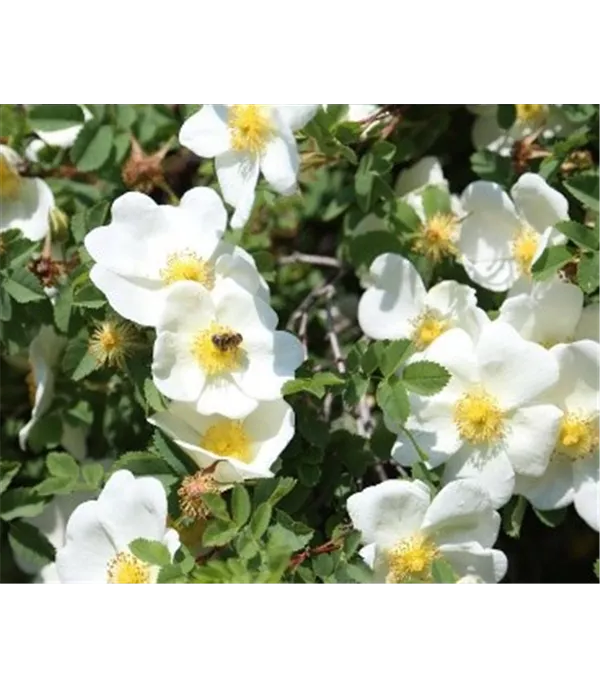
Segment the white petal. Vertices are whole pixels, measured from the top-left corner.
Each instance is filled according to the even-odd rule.
[[[260,162],[260,168],[266,180],[277,192],[287,195],[292,194],[296,189],[299,164],[299,157],[296,143],[292,135],[282,131],[279,136],[274,136],[268,143]]]
[[[582,460],[576,461],[573,467],[574,475],[574,505],[577,512],[582,519],[592,528],[597,531],[599,530],[600,512],[600,497],[598,455],[596,451],[594,454],[587,458]]]
[[[449,318],[451,326],[465,330],[475,342],[478,339],[484,326],[490,322],[486,313],[477,307],[477,301],[474,288],[453,281],[445,280],[435,285],[428,293],[425,300],[426,305],[435,310],[445,317]]]
[[[57,552],[56,559],[57,570],[61,583],[107,583],[107,565],[109,561],[117,552],[116,548],[107,531],[100,520],[97,501],[87,501],[76,508],[68,522],[66,530],[66,545]]]
[[[554,449],[563,413],[555,406],[549,405],[537,405],[518,409],[509,420],[509,431],[505,440],[505,449],[515,471],[520,474],[534,477],[542,475],[547,468],[550,456]]]
[[[562,408],[575,412],[592,413],[597,414],[600,405],[599,390],[600,362],[600,345],[590,340],[584,340],[570,344],[556,345],[551,352],[558,364],[559,370],[559,378],[557,383],[547,394],[544,398]]]
[[[151,370],[154,383],[160,392],[169,398],[181,401],[194,402],[202,392],[206,383],[206,376],[200,366],[194,359],[191,353],[191,348],[183,348],[181,339],[171,332],[159,332],[154,345],[152,366]]]
[[[199,112],[193,114],[189,119],[185,121],[179,133],[179,140],[182,145],[188,148],[201,157],[208,158],[218,156],[230,148],[230,137],[227,125],[227,108],[223,105],[204,105]]]
[[[459,545],[443,545],[440,549],[441,554],[448,562],[459,576],[474,575],[481,577],[487,583],[497,583],[505,576],[508,566],[508,562],[506,556],[498,550],[484,548],[475,543]]]
[[[157,328],[158,332],[167,331],[174,333],[188,333],[193,335],[210,324],[216,315],[215,305],[210,293],[198,283],[192,282],[177,282],[167,290],[164,300],[164,309],[158,316]]]
[[[26,238],[32,241],[37,241],[45,237],[50,228],[49,219],[50,210],[55,206],[54,199],[51,189],[44,180],[37,178],[21,178],[20,183],[20,190],[19,195],[15,200],[3,199],[0,214],[0,231],[11,229],[19,229]]]
[[[576,328],[574,336],[575,340],[588,339],[598,342],[599,338],[600,325],[599,322],[600,310],[597,304],[591,304],[583,309],[581,316]]]
[[[369,336],[379,339],[395,339],[409,336],[413,328],[411,320],[419,315],[423,307],[426,293],[422,279],[410,261],[400,255],[386,253],[377,257],[370,267],[370,280],[372,284],[362,296],[358,308],[358,320],[363,331]]]
[[[98,289],[103,292],[112,308],[123,317],[144,326],[156,327],[160,315],[164,307],[166,291],[160,282],[132,277],[124,277],[104,267],[99,263],[92,267],[89,277]]]
[[[259,172],[259,164],[258,159],[251,158],[247,154],[229,151],[216,157],[216,171],[223,196],[228,203],[236,208],[231,222],[232,228],[241,228],[247,221],[251,213],[255,195],[255,190]]]
[[[209,377],[196,404],[196,408],[199,413],[206,415],[217,413],[232,419],[243,418],[256,409],[258,402],[256,397],[246,394],[229,376]]]
[[[364,544],[376,543],[380,547],[391,547],[420,530],[424,516],[430,503],[430,496],[428,487],[419,481],[388,480],[375,486],[369,487],[349,497],[347,501],[347,509],[354,527],[361,532]]]
[[[543,344],[565,342],[572,338],[581,315],[583,303],[583,292],[576,286],[556,278],[547,282],[526,282],[528,288],[523,292],[524,280],[518,284],[519,293],[509,295],[502,305],[497,321],[506,323],[514,327],[520,335],[526,339]]]
[[[427,186],[436,186],[444,189],[448,189],[448,183],[444,175],[441,164],[438,158],[431,156],[426,156],[413,165],[403,170],[398,177],[395,187],[395,191],[398,196],[404,196],[411,192],[418,191]]]
[[[458,480],[445,486],[434,498],[423,519],[423,530],[431,534],[438,544],[457,544],[475,541],[484,547],[491,547],[497,539],[500,525],[500,518],[493,508],[487,491],[475,480]]]
[[[435,361],[446,367],[453,377],[448,385],[440,394],[459,393],[458,387],[450,386],[459,384],[464,385],[468,383],[473,384],[479,382],[479,375],[476,366],[474,365],[476,348],[473,341],[467,332],[461,329],[456,328],[446,332],[437,338],[428,348],[422,357],[424,360]],[[435,395],[438,400],[441,396]]]
[[[483,487],[488,491],[494,508],[500,508],[509,500],[514,490],[515,474],[510,461],[501,447],[487,448],[466,445],[456,453],[446,464],[442,480],[443,484],[447,484],[459,478],[472,478],[480,482]]]
[[[568,219],[568,202],[562,194],[551,187],[540,175],[531,173],[524,173],[511,189],[511,195],[519,212],[533,228],[540,233],[544,232],[547,228],[552,227],[562,220]]]
[[[238,247],[231,247],[231,253],[220,253],[221,248],[217,249],[220,254],[216,259],[215,264],[215,275],[217,283],[223,280],[231,280],[257,297],[268,303],[269,299],[269,291],[264,292],[262,288],[261,277],[251,256]],[[221,242],[221,246],[225,246],[225,242]]]
[[[313,118],[320,105],[274,105],[279,115],[285,124],[293,131],[301,128]]]
[[[273,309],[262,300],[255,297],[231,280],[220,285],[213,293],[213,299],[216,305],[216,313],[218,322],[250,337],[253,330],[274,330],[277,324],[277,316]]]
[[[171,402],[166,410],[154,414],[147,419],[150,424],[161,429],[172,438],[191,444],[197,445],[201,432],[197,422],[203,417],[197,414],[194,404],[182,402]]]
[[[97,501],[98,517],[118,551],[122,551],[137,537],[161,542],[165,534],[167,515],[167,500],[164,488],[156,478],[150,477],[135,478],[129,471],[119,470],[111,475]]]
[[[376,544],[371,544],[363,547],[358,552],[361,557],[369,567],[373,569],[375,564],[376,552]]]
[[[244,428],[255,445],[256,455],[253,463],[269,468],[287,445],[294,435],[294,414],[291,406],[282,399],[277,399],[273,401],[261,402],[255,411],[244,420]]]
[[[485,390],[496,398],[506,412],[531,401],[554,385],[558,378],[558,368],[552,354],[536,343],[526,341],[510,326],[503,323],[493,322],[483,330],[476,350],[480,373]]]
[[[573,469],[570,462],[563,459],[555,458],[550,461],[544,474],[536,478],[517,475],[515,486],[515,493],[525,496],[532,505],[541,510],[552,510],[562,508],[572,503],[574,498],[573,479]]]
[[[472,134],[472,141],[475,148],[479,150],[486,149],[499,153],[504,156],[509,155],[514,141],[514,137],[509,137],[508,132],[500,128],[497,122],[496,110],[495,107],[493,111],[484,113],[477,117],[473,125]]]
[[[196,187],[186,192],[181,199],[179,209],[184,210],[192,216],[198,233],[214,233],[220,236],[225,231],[227,223],[227,213],[223,204],[217,193],[213,189],[206,187]]]

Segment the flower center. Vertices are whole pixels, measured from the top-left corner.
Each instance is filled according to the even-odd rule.
[[[529,226],[523,226],[516,235],[512,243],[512,254],[515,261],[521,274],[530,275],[532,265],[539,243],[539,234]]]
[[[440,317],[430,310],[425,310],[413,323],[414,328],[412,333],[411,338],[417,350],[421,351],[425,349],[442,334],[450,328],[450,321]]]
[[[134,344],[135,335],[133,326],[128,323],[118,323],[111,321],[106,321],[99,324],[94,331],[90,339],[89,346],[89,350],[100,365],[114,365],[121,368],[125,360]]]
[[[538,104],[515,104],[516,112],[516,117],[519,122],[524,124],[528,123],[533,124],[539,122],[541,123],[545,118],[547,109],[546,105]]]
[[[234,105],[230,106],[228,116],[228,124],[230,131],[232,148],[237,151],[244,151],[254,156],[262,153],[273,133],[273,127],[268,113],[262,105]]]
[[[170,285],[176,282],[183,281],[194,281],[200,283],[209,290],[213,288],[215,279],[213,266],[208,262],[200,258],[192,251],[185,250],[178,252],[172,253],[167,257],[166,266],[160,272],[160,276],[165,285]]]
[[[191,476],[186,476],[177,492],[179,499],[179,503],[182,514],[187,518],[195,521],[205,519],[210,513],[203,500],[203,495],[210,493],[219,493],[219,487],[212,474],[206,471],[201,470]]]
[[[389,572],[385,583],[402,583],[408,579],[415,578],[419,580],[426,581],[431,579],[431,568],[434,560],[438,555],[438,551],[434,544],[422,535],[418,534],[404,540],[387,552],[387,557]]]
[[[504,436],[504,415],[496,399],[482,390],[476,389],[465,394],[459,399],[454,408],[453,418],[461,438],[472,443],[496,442]]]
[[[207,375],[220,375],[238,370],[243,363],[244,351],[240,346],[243,340],[242,335],[225,326],[214,323],[206,329],[199,332],[193,340],[191,353]]]
[[[13,166],[10,165],[3,155],[0,154],[0,198],[6,200],[15,200],[19,195],[21,184],[21,179],[18,173]]]
[[[238,420],[222,420],[209,427],[200,440],[200,446],[213,453],[220,456],[234,458],[247,463],[252,459],[251,453],[250,438],[243,425],[243,422]]]
[[[107,572],[107,582],[110,584],[146,584],[151,583],[150,566],[130,553],[122,552],[113,557],[108,563]]]
[[[593,422],[593,418],[577,413],[566,413],[562,419],[555,451],[559,454],[563,455],[574,461],[584,457],[588,455],[597,447],[599,442],[597,425]]]
[[[420,236],[418,236],[413,245],[413,249],[417,252],[425,255],[434,262],[439,262],[443,257],[457,254],[457,249],[455,244],[457,237],[457,226],[458,222],[455,214],[445,213],[437,213],[422,226]]]

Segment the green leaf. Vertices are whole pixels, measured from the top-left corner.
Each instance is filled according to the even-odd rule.
[[[103,480],[105,472],[103,466],[97,462],[93,464],[87,464],[82,467],[81,471],[83,480],[89,488],[95,490],[99,488]]]
[[[407,393],[402,381],[396,378],[391,378],[381,382],[378,387],[376,393],[376,398],[379,405],[392,421],[402,424],[407,420],[410,410],[410,406]]]
[[[598,251],[600,247],[599,238],[597,230],[573,221],[565,221],[555,224],[556,229],[583,248],[588,248],[594,251]]]
[[[408,358],[414,351],[414,347],[412,341],[408,339],[403,339],[394,341],[387,345],[380,356],[380,368],[385,378],[395,373],[398,369]]]
[[[213,493],[207,493],[202,496],[202,501],[216,519],[227,523],[231,522],[226,502],[219,494]]]
[[[66,284],[60,291],[54,306],[54,318],[57,329],[61,332],[65,333],[68,331],[73,301],[73,289],[71,284]]]
[[[513,496],[503,510],[502,517],[503,530],[510,538],[518,538],[520,534],[522,523],[528,504],[525,498],[520,496]]]
[[[482,150],[472,154],[470,159],[473,172],[479,177],[484,180],[491,181],[504,185],[508,185],[513,176],[511,157],[503,157],[498,154],[488,150]]]
[[[177,475],[184,476],[195,473],[197,469],[196,465],[190,457],[168,437],[160,430],[156,429],[153,436],[153,446],[155,450],[168,464]]]
[[[596,560],[595,564],[594,565],[594,572],[597,578],[600,580],[600,560]]]
[[[398,237],[390,232],[379,230],[375,230],[358,235],[350,240],[349,249],[349,254],[350,260],[355,267],[366,266],[370,266],[374,259],[381,254],[389,252],[394,253],[402,253],[402,245]]]
[[[313,530],[301,524],[294,524],[291,528],[278,523],[269,528],[269,540],[268,549],[272,551],[276,550],[294,552],[304,548],[311,540],[313,536]]]
[[[182,584],[188,582],[186,574],[182,569],[182,567],[178,564],[169,564],[162,567],[159,572],[157,579],[157,584]]]
[[[152,378],[145,378],[144,385],[144,395],[146,402],[151,409],[157,412],[164,411],[167,407],[167,406],[162,396],[158,390]]]
[[[348,382],[344,391],[344,402],[349,406],[354,406],[359,403],[359,402],[367,391],[369,384],[369,380],[358,374],[352,376]]]
[[[83,124],[84,122],[84,117],[82,109],[77,105],[32,105],[28,112],[28,118],[32,129],[49,132]]]
[[[113,130],[111,126],[107,125],[99,126],[97,120],[94,119],[89,121],[84,125],[71,149],[70,155],[73,162],[80,171],[87,172],[98,170],[109,159],[113,145]]]
[[[147,563],[156,566],[166,566],[171,564],[172,557],[167,547],[163,544],[157,541],[153,541],[142,538],[138,538],[130,543],[129,548],[132,554]]]
[[[324,579],[331,575],[334,569],[334,565],[332,557],[326,552],[315,557],[312,563],[312,567],[314,572],[319,578]]]
[[[249,495],[246,489],[241,484],[237,484],[233,489],[231,497],[231,508],[233,520],[240,529],[250,518],[251,510],[251,504]]]
[[[582,290],[587,294],[593,293],[600,285],[600,264],[598,252],[593,254],[583,256],[579,262],[577,275],[578,283]]]
[[[380,365],[385,349],[385,343],[381,341],[371,342],[367,348],[361,358],[361,366],[364,373],[368,376],[372,374]]]
[[[450,197],[448,191],[437,186],[429,186],[422,192],[422,198],[425,214],[427,219],[430,219],[438,214],[449,214],[452,212],[451,208]]]
[[[47,501],[41,495],[29,488],[16,488],[7,490],[2,496],[0,507],[0,516],[3,520],[8,521],[18,518],[30,518],[39,515],[45,508]]]
[[[506,130],[510,129],[513,125],[516,119],[516,109],[514,104],[499,104],[497,110],[497,120],[498,126],[502,129]]]
[[[87,349],[73,372],[71,377],[74,381],[78,381],[88,376],[97,369],[101,367],[101,365],[97,358]]]
[[[12,272],[9,278],[5,280],[3,287],[17,303],[27,303],[44,300],[46,297],[41,284],[37,278],[25,267],[20,267]]]
[[[205,547],[220,547],[225,545],[232,541],[236,535],[238,531],[237,527],[230,522],[220,521],[212,521],[207,526],[203,534],[202,542]]]
[[[63,452],[50,452],[46,459],[46,466],[50,474],[55,477],[77,480],[79,476],[80,467],[76,460],[68,454]]]
[[[532,274],[534,279],[538,281],[542,281],[555,274],[559,269],[572,260],[572,253],[564,246],[559,245],[546,248],[532,267]]]
[[[235,548],[239,556],[244,560],[248,560],[254,557],[259,552],[259,546],[252,534],[246,529],[240,533],[236,539],[235,544]]]
[[[443,559],[437,559],[433,562],[432,569],[432,573],[434,581],[439,584],[449,584],[456,583],[458,578],[449,563]]]
[[[534,512],[540,521],[545,525],[552,528],[559,526],[564,522],[567,514],[567,509],[565,508],[548,511],[545,511],[532,507]]]
[[[421,219],[412,206],[400,199],[395,199],[390,220],[393,228],[402,234],[405,233],[414,233],[418,231],[421,225]]]
[[[585,122],[593,117],[596,112],[597,105],[587,104],[566,104],[561,106],[560,110],[570,121],[577,124],[578,123]]]
[[[8,538],[13,551],[17,555],[35,566],[40,568],[54,561],[56,552],[54,547],[44,535],[34,526],[26,522],[21,521],[11,524],[9,531]]]
[[[568,181],[564,181],[564,185],[571,193],[579,201],[586,207],[597,213],[600,212],[599,203],[600,190],[599,189],[599,176],[597,171],[595,172],[585,172],[575,176],[569,177]]]
[[[35,488],[36,493],[41,497],[51,496],[59,494],[70,494],[76,490],[77,486],[77,481],[69,477],[49,477],[38,484]]]
[[[250,528],[253,535],[258,541],[261,538],[268,528],[272,515],[272,508],[268,501],[259,505],[252,516],[250,523]]]
[[[446,385],[450,378],[450,374],[444,367],[437,363],[430,361],[419,361],[408,365],[403,370],[403,380],[409,390],[417,394],[424,396],[428,396],[433,395],[441,391]]]
[[[0,461],[0,494],[4,493],[10,484],[12,480],[17,474],[22,466],[19,462]]]

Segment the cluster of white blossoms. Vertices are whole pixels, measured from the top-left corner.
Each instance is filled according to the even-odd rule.
[[[448,502],[448,497],[477,483],[485,492],[491,508],[500,508],[514,495],[522,495],[539,510],[554,510],[573,504],[580,517],[598,531],[600,506],[598,452],[600,348],[597,304],[583,308],[584,292],[557,276],[539,283],[532,280],[531,267],[544,248],[566,240],[554,227],[568,216],[568,201],[536,174],[523,174],[511,190],[512,199],[496,184],[480,181],[470,185],[460,199],[455,236],[428,234],[425,220],[422,231],[427,240],[452,241],[452,251],[474,282],[495,291],[509,291],[494,321],[477,304],[475,289],[452,281],[440,281],[428,291],[414,266],[403,256],[388,253],[378,256],[371,265],[367,289],[359,302],[358,319],[365,334],[376,339],[411,339],[416,351],[411,360],[429,360],[443,365],[452,376],[443,391],[429,397],[410,395],[411,413],[403,429],[387,422],[398,433],[391,459],[405,467],[420,461],[419,449],[426,455],[428,468],[440,468],[443,488],[432,504],[439,500],[460,512],[469,501]],[[354,523],[377,554],[367,556],[384,579],[393,582],[408,577],[430,576],[432,560],[444,552],[443,538],[435,538],[432,523],[423,515],[427,502],[422,489],[396,480],[351,497],[348,507]],[[491,549],[484,555],[486,572],[454,553],[449,558],[458,573],[475,574],[488,582],[504,570]],[[444,183],[440,167],[431,160],[420,164],[428,168],[427,185]],[[416,526],[405,531],[406,517],[396,521],[395,510],[411,514]],[[405,196],[417,208],[412,187]],[[494,544],[471,538],[481,548]]]

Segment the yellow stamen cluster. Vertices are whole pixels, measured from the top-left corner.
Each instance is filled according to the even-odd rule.
[[[402,583],[409,579],[415,579],[425,582],[432,580],[432,566],[434,561],[439,555],[436,546],[420,533],[404,540],[387,552],[387,560],[389,572],[386,578],[386,583]]]
[[[538,233],[529,226],[523,226],[516,235],[512,243],[512,254],[514,259],[517,264],[519,271],[522,275],[530,275],[533,261],[538,248],[540,237]]]
[[[540,104],[515,104],[516,112],[516,118],[518,122],[525,124],[531,124],[533,125],[537,123],[541,124],[545,119],[547,112],[547,106]]]
[[[135,346],[135,328],[129,323],[120,323],[112,320],[108,320],[101,323],[96,327],[90,339],[89,346],[89,351],[96,359],[100,365],[107,365],[122,368],[125,360]]]
[[[186,250],[170,254],[167,258],[166,265],[160,272],[160,276],[166,286],[181,281],[194,281],[201,284],[210,290],[214,287],[215,278],[213,266],[207,261],[200,258],[192,251]]]
[[[568,457],[571,461],[575,461],[591,454],[598,446],[599,440],[597,423],[595,423],[593,418],[584,414],[570,412],[565,414],[562,419],[555,451],[556,453]]]
[[[21,184],[21,179],[16,169],[8,162],[4,156],[0,154],[0,198],[4,200],[15,200],[19,195]]]
[[[210,513],[203,501],[202,497],[206,494],[219,492],[219,487],[212,474],[205,471],[199,471],[193,475],[184,478],[178,491],[179,503],[182,514],[187,518],[195,521],[205,519]]]
[[[151,582],[150,566],[146,563],[140,560],[131,553],[121,552],[113,557],[108,563],[107,572],[107,583],[112,584],[147,584]]]
[[[420,233],[413,243],[413,251],[424,255],[435,263],[439,262],[445,257],[456,255],[457,251],[455,243],[458,237],[457,227],[458,225],[458,219],[454,214],[448,213],[437,213],[421,227]]]
[[[200,446],[208,451],[219,456],[234,458],[247,463],[252,459],[251,448],[251,439],[245,429],[242,421],[226,419],[218,422],[210,426],[201,438],[200,442]]]
[[[214,323],[196,335],[192,343],[191,352],[197,362],[207,375],[214,376],[239,370],[243,363],[245,353],[238,343],[223,347],[215,344],[214,336],[222,337],[226,336],[233,337],[237,334],[228,327]]]
[[[421,351],[425,349],[442,334],[450,328],[450,321],[440,317],[432,311],[426,309],[413,323],[413,330],[411,338],[417,350]]]
[[[502,439],[504,435],[504,414],[497,401],[494,397],[479,389],[474,389],[461,397],[454,407],[453,419],[461,438],[474,444],[496,442]]]
[[[237,151],[243,151],[255,156],[261,154],[264,150],[273,133],[273,127],[268,113],[262,105],[250,104],[252,105],[230,105],[228,116],[228,125],[230,132],[232,148]]]

